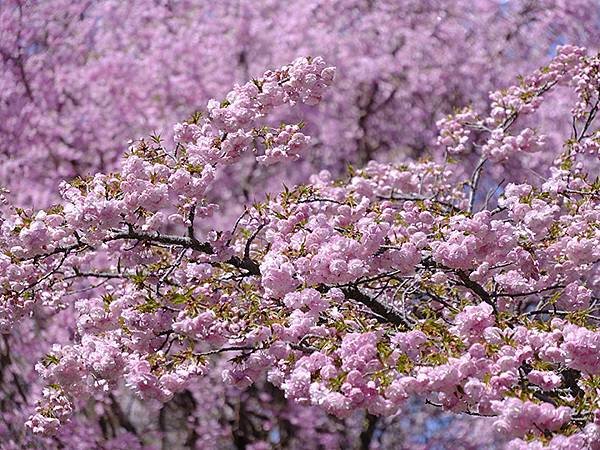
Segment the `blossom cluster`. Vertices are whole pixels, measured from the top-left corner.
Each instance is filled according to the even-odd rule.
[[[180,402],[198,403],[190,389],[216,373],[228,387],[250,390],[265,379],[291,402],[351,421],[356,412],[366,411],[373,422],[409,409],[414,398],[456,414],[491,417],[495,430],[514,439],[508,448],[595,446],[599,432],[600,334],[598,319],[600,287],[600,185],[593,172],[599,163],[592,152],[573,151],[595,128],[597,105],[593,96],[578,97],[586,117],[575,113],[566,147],[557,149],[543,179],[527,176],[503,186],[501,195],[495,194],[494,173],[486,173],[485,161],[506,165],[543,146],[542,137],[530,125],[549,92],[560,84],[579,93],[598,89],[588,75],[600,60],[579,47],[562,46],[550,64],[505,91],[492,93],[488,113],[465,110],[441,122],[439,145],[429,159],[396,164],[372,161],[340,180],[326,170],[312,176],[308,184],[291,187],[247,205],[233,225],[223,230],[210,225],[222,206],[211,197],[220,170],[238,167],[245,153],[264,165],[301,158],[309,146],[300,124],[273,127],[270,118],[278,106],[313,105],[324,98],[336,72],[319,57],[301,58],[233,89],[222,101],[209,101],[206,110],[175,126],[173,146],[156,136],[132,143],[117,173],[100,173],[61,184],[61,202],[40,212],[7,206],[0,223],[0,326],[5,333],[48,315],[71,314],[75,327],[40,357],[35,369],[45,384],[26,426],[37,435],[56,436],[75,423],[91,402],[99,414],[120,411],[122,427],[129,432],[117,446],[139,437],[113,395],[124,387],[140,403],[170,405]],[[471,151],[479,158],[471,175],[455,168],[472,164]]]

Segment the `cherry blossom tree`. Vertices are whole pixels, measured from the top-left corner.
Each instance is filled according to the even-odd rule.
[[[320,55],[339,69],[336,87],[318,108],[282,112],[276,119],[294,122],[304,120],[313,137],[311,154],[291,170],[258,170],[250,157],[235,173],[222,178],[223,196],[250,199],[259,191],[278,190],[283,180],[288,184],[307,182],[310,175],[325,168],[340,177],[350,162],[359,168],[371,159],[390,161],[400,155],[419,155],[436,140],[436,120],[464,105],[485,108],[489,91],[509,85],[517,74],[524,74],[544,63],[554,47],[562,42],[593,47],[599,41],[600,8],[595,0],[404,0],[304,0],[294,4],[292,13],[288,2],[269,0],[223,0],[211,3],[186,0],[81,1],[63,0],[6,0],[0,7],[0,62],[1,66],[0,111],[1,164],[0,183],[11,189],[11,196],[22,206],[46,207],[56,200],[57,185],[64,179],[116,169],[128,141],[155,132],[170,141],[171,125],[202,108],[210,98],[222,98],[235,82],[242,83],[266,70],[305,55]],[[548,108],[544,120],[556,122],[558,109]],[[563,136],[551,133],[549,139],[559,146]]]
[[[556,48],[556,58],[509,87],[487,94],[493,85],[506,86],[509,74],[543,59],[561,39],[584,40],[598,32],[594,4],[514,2],[423,6],[423,2],[306,2],[294,17],[278,2],[226,2],[210,9],[184,3],[13,3],[2,11],[4,76],[8,165],[0,226],[0,330],[1,433],[5,448],[510,448],[597,448],[600,440],[599,265],[599,131],[596,123],[600,86],[600,59],[590,50],[569,45]],[[151,127],[161,131],[131,143],[121,159],[119,142]],[[282,34],[265,32],[264,18],[286,25]],[[255,78],[250,76],[286,59],[293,62]],[[336,34],[329,37],[310,24],[328,22]],[[168,130],[163,124],[177,115],[189,118]],[[426,50],[428,41],[445,45],[448,51]],[[326,58],[294,56],[322,49]],[[250,78],[226,94],[223,85]],[[65,178],[55,195],[42,192]],[[31,208],[31,203],[55,203],[46,209]],[[418,50],[424,53],[407,66],[406,60]],[[214,54],[233,55],[228,65]],[[536,47],[521,40],[535,36]]]
[[[16,208],[2,222],[2,328],[7,331],[38,310],[60,310],[73,306],[77,332],[43,356],[36,368],[47,384],[27,425],[34,433],[55,434],[92,401],[118,403],[113,392],[121,383],[143,401],[170,402],[198,379],[217,369],[227,385],[248,388],[266,372],[268,381],[300,405],[311,405],[342,419],[364,409],[372,416],[395,416],[415,396],[435,406],[461,414],[492,417],[494,429],[512,438],[508,448],[588,448],[599,443],[598,377],[600,365],[597,306],[600,233],[598,227],[600,185],[589,170],[596,166],[600,146],[594,123],[600,99],[600,58],[574,46],[563,46],[553,60],[512,87],[490,94],[490,114],[466,110],[440,121],[439,153],[428,160],[397,165],[372,162],[338,182],[325,170],[304,184],[248,206],[231,230],[201,232],[197,226],[218,209],[205,195],[220,166],[233,166],[249,151],[259,164],[289,163],[301,157],[310,143],[300,124],[267,125],[269,115],[278,105],[318,104],[335,73],[321,58],[303,58],[235,88],[221,101],[209,101],[205,112],[175,126],[173,147],[165,144],[156,136],[132,144],[118,173],[97,175],[61,185],[61,203],[36,213]],[[578,99],[572,107],[572,135],[556,153],[547,179],[507,184],[500,196],[480,194],[487,164],[500,164],[543,148],[541,131],[522,126],[532,119],[547,94],[559,85],[572,87]],[[452,167],[467,164],[473,151],[481,156],[467,180]],[[212,357],[229,354],[226,366],[211,367]],[[198,402],[187,394],[178,401]],[[128,432],[136,428],[123,419]]]

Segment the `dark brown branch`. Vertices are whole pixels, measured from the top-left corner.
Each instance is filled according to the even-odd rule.
[[[356,288],[352,287],[353,288],[344,288],[342,291],[346,297],[359,302],[366,306],[384,321],[406,328],[410,328],[409,325],[401,315],[392,308],[381,303],[373,299]]]
[[[369,450],[374,435],[377,427],[378,420],[379,418],[372,414],[368,413],[366,414],[365,423],[366,426],[363,430],[360,435],[360,440],[361,450]]]
[[[489,293],[479,284],[475,282],[470,279],[468,274],[460,270],[456,272],[463,286],[467,287],[467,288],[473,292],[478,296],[485,302],[489,304],[493,307],[494,312],[497,313],[497,308],[495,303],[492,299]]]
[[[191,249],[197,251],[210,255],[214,255],[216,253],[214,249],[209,243],[203,242],[184,236],[168,235],[157,233],[140,232],[131,230],[116,233],[108,239],[108,241],[121,240],[135,240],[139,242],[157,243],[169,245],[173,245]],[[248,258],[241,258],[233,256],[225,262],[237,268],[246,270],[252,275],[260,276],[260,269],[258,264],[254,261]]]

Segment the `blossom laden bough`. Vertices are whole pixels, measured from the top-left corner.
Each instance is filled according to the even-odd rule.
[[[428,160],[398,165],[371,162],[338,182],[326,171],[313,176],[309,184],[287,189],[249,206],[230,230],[203,229],[202,224],[219,209],[206,195],[215,182],[214,171],[234,164],[248,151],[265,164],[299,158],[307,139],[294,124],[273,128],[266,119],[276,106],[316,103],[333,80],[334,70],[320,58],[302,58],[236,88],[221,102],[210,101],[206,112],[176,126],[173,149],[156,137],[132,144],[119,171],[63,184],[60,205],[35,213],[17,209],[1,219],[2,264],[0,325],[7,331],[43,306],[58,310],[75,303],[78,331],[66,344],[54,346],[37,367],[47,386],[28,424],[37,433],[56,433],[89,398],[107,398],[120,381],[142,399],[167,402],[214,369],[214,355],[228,355],[229,363],[218,369],[227,384],[249,387],[264,375],[290,399],[346,419],[360,409],[374,416],[390,416],[407,407],[413,395],[455,413],[494,417],[495,429],[515,438],[513,448],[569,442],[592,445],[598,434],[598,375],[600,370],[598,316],[600,245],[600,185],[590,170],[599,162],[577,145],[594,131],[598,88],[593,80],[582,88],[582,78],[599,60],[577,47],[563,46],[550,64],[503,93],[491,93],[492,113],[467,114],[442,122],[442,145],[458,144],[480,152],[473,174],[465,179],[456,168],[465,149],[450,149]],[[486,159],[499,164],[542,147],[539,137],[523,120],[533,118],[546,93],[560,83],[591,94],[580,97],[572,135],[543,182],[530,179],[506,186],[501,197],[482,198],[482,180],[486,180]],[[90,298],[80,298],[81,289],[92,289]]]

